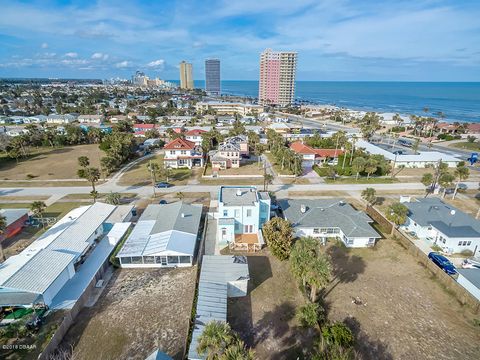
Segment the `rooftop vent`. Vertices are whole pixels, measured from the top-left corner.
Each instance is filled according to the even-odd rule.
[[[184,218],[185,218],[186,214],[185,216],[185,213],[181,213],[181,217]]]
[[[307,210],[307,208],[305,204],[301,204],[300,209],[301,213],[305,213]]]
[[[236,196],[242,196],[242,192],[241,189],[237,189],[236,194]]]

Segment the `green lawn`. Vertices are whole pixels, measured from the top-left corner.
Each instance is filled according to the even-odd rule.
[[[479,142],[475,142],[471,143],[467,141],[465,142],[460,142],[452,144],[449,146],[461,149],[476,151],[480,151],[480,144]]]
[[[119,182],[120,185],[126,185],[143,186],[151,184],[151,178],[150,174],[147,169],[147,166],[150,161],[156,162],[160,167],[163,167],[163,161],[164,155],[160,154],[148,159],[146,159],[137,164],[127,171],[121,178]],[[170,182],[176,185],[185,185],[192,176],[193,172],[191,169],[170,169],[169,183]],[[157,179],[160,181],[164,179]]]
[[[357,181],[353,176],[353,178],[347,177],[343,177],[345,178],[338,178],[334,180],[330,178],[325,178],[325,182],[328,183],[335,184],[333,183],[344,184],[383,184],[396,183],[400,181],[397,179],[388,178],[376,177],[372,177],[368,179],[365,177],[359,177]]]

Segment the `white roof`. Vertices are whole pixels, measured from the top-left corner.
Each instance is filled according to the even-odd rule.
[[[18,255],[12,256],[0,265],[0,286],[3,287],[38,293],[44,292],[70,263],[78,258],[89,246],[88,240],[92,235],[105,221],[115,208],[115,206],[98,202],[92,205],[82,207],[73,210]]]
[[[395,161],[396,156],[396,163],[407,162],[436,162],[440,160],[444,162],[459,162],[460,160],[450,155],[446,154],[436,151],[419,151],[418,154],[404,155],[400,154],[396,155],[386,150],[366,141],[362,140],[356,140],[356,147],[365,149],[368,153],[372,154],[376,154],[383,155],[386,159],[391,161]]]

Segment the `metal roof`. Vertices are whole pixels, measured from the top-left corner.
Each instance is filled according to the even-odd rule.
[[[219,202],[222,202],[224,206],[254,206],[258,200],[256,187],[252,186],[235,187],[223,186],[220,189]]]
[[[432,197],[430,198],[423,198],[416,201],[403,203],[409,210],[408,217],[413,221],[422,226],[433,226],[448,237],[468,238],[471,237],[480,237],[480,222],[457,208],[444,202],[438,198]]]
[[[181,202],[161,205],[157,204],[149,205],[142,215],[117,256],[146,256],[158,254],[162,252],[173,252],[193,256],[196,244],[202,211],[202,206],[185,204]]]
[[[0,216],[4,216],[6,219],[6,225],[7,227],[25,215],[29,213],[29,209],[24,208],[20,208],[18,209],[0,209]]]
[[[114,210],[115,206],[98,202],[92,205],[73,210],[32,244],[21,253],[8,259],[0,268],[1,281],[0,286],[8,288],[38,293],[43,293],[51,285],[70,263],[74,261],[90,246],[88,240]]]
[[[313,200],[307,199],[296,199],[298,200],[286,199],[280,200],[279,204],[283,211],[285,218],[291,222],[294,227],[301,228],[309,228],[332,227],[340,228],[343,233],[348,237],[359,237],[380,238],[381,236],[374,230],[370,224],[373,221],[362,211],[356,210],[343,199],[317,199]],[[306,211],[302,214],[301,209],[302,205],[306,206]]]
[[[196,350],[198,343],[198,339],[202,333],[205,325],[212,321],[217,321],[226,322],[227,316],[228,283],[233,281],[249,279],[249,273],[247,259],[245,256],[230,256],[204,255],[202,259],[202,264],[198,290],[198,295],[195,321],[190,345],[188,355],[188,359],[204,359],[205,357],[198,354]]]

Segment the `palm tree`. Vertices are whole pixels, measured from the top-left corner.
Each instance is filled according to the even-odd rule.
[[[44,227],[43,216],[47,206],[46,206],[45,202],[41,201],[34,201],[31,205],[30,209],[33,213],[35,216],[40,217],[42,223],[42,227]]]
[[[1,215],[0,216],[0,235],[3,235],[6,229],[7,225],[7,221],[5,216]]]
[[[449,188],[452,186],[454,179],[455,181],[455,176],[447,172],[440,176],[438,182],[443,188],[444,189],[442,197],[444,198],[446,194],[447,188]]]
[[[454,192],[451,199],[455,199],[458,189],[460,182],[463,181],[467,180],[470,174],[469,169],[466,167],[464,162],[460,162],[457,166],[454,173],[457,180]]]
[[[207,324],[198,339],[197,352],[201,355],[206,355],[206,359],[219,359],[221,355],[225,353],[226,349],[235,341],[235,337],[228,323],[217,321],[212,321]]]
[[[433,182],[434,178],[432,173],[425,173],[422,177],[421,181],[423,185],[427,187],[427,189],[425,197],[427,197],[430,192],[434,190],[435,189],[431,189]]]
[[[225,353],[219,358],[222,360],[255,360],[255,352],[245,346],[244,342],[238,339],[237,342],[233,344],[226,348]]]
[[[376,190],[373,188],[366,188],[366,189],[362,191],[361,195],[364,200],[370,205],[373,205],[376,201],[377,199],[376,194]]]
[[[99,195],[98,191],[94,190],[93,189],[90,193],[90,195],[92,198],[94,203],[95,203],[97,198],[99,197]]]
[[[355,151],[355,146],[358,139],[358,137],[354,134],[351,139],[352,143],[352,146],[350,156],[349,164],[351,167],[353,159],[353,155]]]
[[[418,138],[416,139],[415,140],[412,145],[412,149],[414,152],[414,154],[417,154],[418,152],[419,147],[420,143],[420,139]]]
[[[393,222],[398,226],[404,224],[407,218],[408,212],[409,211],[407,207],[403,204],[399,202],[396,202],[389,206],[386,211],[386,215],[387,219]]]
[[[115,205],[119,205],[121,200],[121,196],[120,193],[111,191],[106,197],[105,199],[108,204]]]
[[[88,167],[90,168],[86,168],[83,173],[83,177],[88,180],[91,184],[92,188],[92,193],[95,192],[96,192],[95,184],[100,178],[100,172],[98,168]],[[95,202],[96,197],[93,197]]]
[[[364,158],[362,157],[357,157],[353,160],[352,165],[352,169],[356,174],[356,180],[358,180],[359,174],[360,172],[364,171],[366,162]]]
[[[185,196],[183,192],[178,192],[177,191],[176,196],[179,200],[183,200],[183,199]]]
[[[365,163],[364,169],[367,174],[367,179],[369,179],[370,175],[375,172],[377,171],[378,163],[374,158],[369,158]]]
[[[326,287],[330,281],[331,277],[331,265],[328,259],[325,254],[319,253],[309,268],[306,275],[306,280],[310,287],[310,302],[315,303],[317,299],[318,290],[320,290]]]
[[[272,184],[274,178],[272,174],[266,173],[265,173],[263,177],[264,177],[264,191],[268,191],[268,185],[271,184]]]
[[[307,327],[316,327],[321,319],[320,313],[321,309],[317,303],[311,303],[300,307],[297,311],[297,317],[302,326]]]
[[[82,156],[78,157],[78,163],[82,168],[86,168],[90,165],[89,158],[86,156]]]
[[[147,168],[151,176],[153,191],[154,197],[156,197],[155,187],[157,180],[157,175],[160,169],[160,167],[158,163],[151,161],[149,161],[147,165]]]

